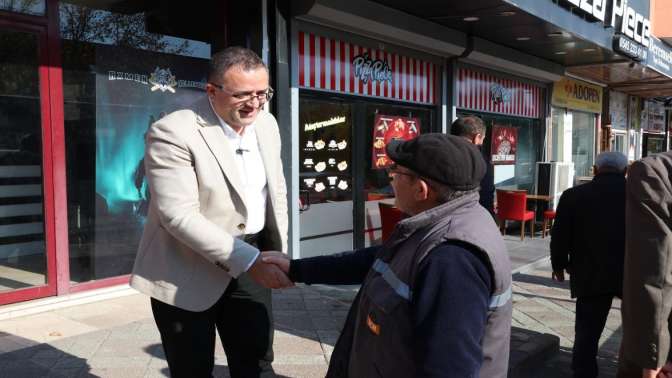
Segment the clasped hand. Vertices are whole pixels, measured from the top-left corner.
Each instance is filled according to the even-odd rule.
[[[255,261],[249,269],[248,273],[252,279],[264,287],[274,289],[280,289],[294,286],[294,284],[288,277],[290,261],[284,253],[276,251],[264,251]]]

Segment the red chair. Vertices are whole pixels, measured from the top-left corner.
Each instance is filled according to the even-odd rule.
[[[527,210],[526,204],[527,198],[527,194],[524,192],[500,191],[498,190],[496,194],[497,198],[497,215],[499,222],[500,229],[504,235],[507,220],[521,221],[521,240],[524,240],[525,221],[530,221],[530,228],[532,236],[534,235],[534,212]]]
[[[402,212],[398,208],[393,205],[380,202],[378,202],[381,220],[382,236],[382,242],[386,241],[392,233],[396,224],[402,219]]]
[[[543,221],[542,238],[544,238],[547,233],[547,228],[549,225],[549,223],[551,227],[556,214],[556,211],[552,210],[545,210],[543,216]]]

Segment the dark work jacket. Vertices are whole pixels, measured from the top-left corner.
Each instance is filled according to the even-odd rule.
[[[486,163],[487,169],[485,174],[480,183],[480,188],[479,193],[480,197],[479,202],[494,218],[494,196],[495,192],[494,177],[494,166],[486,156],[484,153],[484,158]]]
[[[477,196],[473,193],[401,221],[388,241],[363,263],[351,253],[337,257],[327,256],[321,258],[325,264],[336,259],[349,259],[354,263],[350,272],[341,268],[342,282],[333,274],[325,274],[318,283],[357,283],[347,281],[371,267],[348,315],[344,329],[334,349],[327,377],[369,377],[460,376],[505,377],[507,373],[511,316],[511,273],[509,259],[502,239],[493,221],[477,203]],[[414,299],[420,294],[416,292],[415,284],[426,257],[435,254],[444,243],[466,246],[484,259],[492,276],[490,298],[486,299],[480,314],[485,323],[482,336],[474,338],[480,345],[483,360],[480,369],[463,372],[444,369],[428,372],[425,366],[417,366],[415,357],[417,336],[412,326]],[[320,270],[312,259],[311,264],[315,269],[300,269],[305,282],[311,282]],[[475,306],[464,306],[455,303],[441,311],[447,311],[443,317],[448,320],[451,311],[470,311]],[[290,268],[290,277],[296,278],[295,261]],[[449,274],[448,280],[463,279]],[[464,340],[463,348],[470,346],[469,340]],[[442,314],[433,314],[433,318],[441,318]],[[472,313],[477,319],[480,313]]]
[[[572,298],[601,295],[622,295],[625,243],[625,177],[618,173],[603,173],[595,176],[591,182],[568,189],[561,196],[551,234],[551,263],[554,271],[565,269],[569,271],[571,294]]]

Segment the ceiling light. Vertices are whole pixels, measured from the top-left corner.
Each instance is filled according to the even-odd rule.
[[[557,55],[565,55],[568,53],[564,51],[558,51],[554,53]]]
[[[469,17],[467,17],[463,18],[463,21],[468,22],[474,22],[479,20],[479,17],[471,16]]]
[[[524,36],[522,37],[517,37],[516,40],[521,41],[527,41],[531,39],[531,37]]]
[[[504,11],[500,13],[500,16],[506,17],[513,16],[517,13],[513,11]]]

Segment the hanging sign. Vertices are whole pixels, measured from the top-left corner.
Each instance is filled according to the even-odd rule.
[[[409,140],[414,138],[420,134],[420,122],[418,118],[412,118],[395,116],[391,116],[378,114],[375,119],[373,131],[372,148],[372,167],[375,169],[381,169],[389,167],[393,162],[388,157],[385,149],[388,143],[394,139]]]

